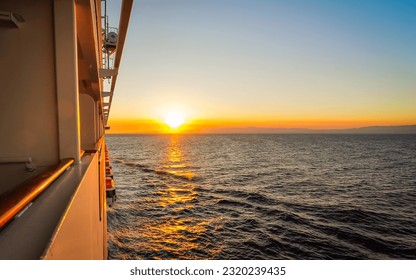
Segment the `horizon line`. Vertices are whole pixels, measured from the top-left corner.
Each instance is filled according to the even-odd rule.
[[[305,128],[263,127],[239,127],[219,128],[211,129],[211,131],[183,131],[161,132],[156,131],[144,132],[133,131],[131,132],[111,132],[111,128],[107,134],[122,135],[176,135],[180,134],[195,135],[200,134],[205,135],[240,134],[416,134],[416,124],[411,124],[409,125],[402,125],[388,126],[378,125],[348,128],[333,128],[325,129]],[[258,130],[256,131],[244,131],[249,130]]]

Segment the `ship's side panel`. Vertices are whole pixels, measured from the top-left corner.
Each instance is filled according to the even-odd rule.
[[[93,158],[66,212],[61,221],[49,247],[44,257],[46,259],[103,259],[107,256],[104,255],[103,248],[106,241],[104,231],[106,222],[103,216],[101,201],[100,179],[99,160],[100,156],[98,152],[93,154]]]
[[[31,157],[35,166],[44,166],[54,164],[58,161],[58,138],[56,85],[55,80],[54,32],[53,1],[47,0],[32,1],[28,0],[1,0],[0,5],[0,11],[13,13],[21,16],[24,21],[18,26],[0,26],[0,77],[1,81],[0,94],[0,161],[5,158],[17,159]],[[2,181],[0,189],[1,193],[13,187],[32,174],[26,172],[24,164],[0,164],[0,174]]]
[[[90,95],[86,94],[80,94],[80,109],[81,131],[81,148],[84,150],[91,150],[95,149],[96,143],[98,138],[97,135],[97,131],[96,127],[98,123],[98,115],[96,103]]]
[[[80,131],[79,108],[78,71],[78,49],[76,21],[76,6],[74,0],[60,1],[53,1],[54,11],[54,27],[55,49],[56,71],[56,88],[58,116],[59,138],[59,150],[60,158],[74,158],[77,163],[80,159]]]
[[[100,179],[99,177],[100,183],[100,204],[101,214],[103,233],[103,249],[102,247],[103,255],[103,259],[107,259],[108,257],[108,249],[107,234],[108,236],[107,227],[107,214],[106,191],[106,174],[105,153],[105,149],[104,145],[106,145],[107,144],[103,144],[103,145],[100,149],[100,156],[99,165]]]

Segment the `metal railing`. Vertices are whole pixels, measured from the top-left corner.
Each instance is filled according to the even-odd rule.
[[[35,168],[32,162],[32,158],[30,157],[0,157],[0,164],[10,164],[23,163],[26,165],[26,169],[31,172],[35,170]]]

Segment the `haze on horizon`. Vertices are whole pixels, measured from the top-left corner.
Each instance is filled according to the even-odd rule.
[[[293,128],[334,129],[384,125],[390,126],[416,124],[416,1],[374,0],[361,1],[299,0],[281,0],[277,1],[259,0],[143,0],[135,1],[109,121],[112,133],[131,132],[143,133],[166,132],[167,128],[163,121],[166,115],[175,111],[187,116],[185,124],[180,128],[180,132],[199,132],[251,127],[262,128]],[[115,14],[119,8],[117,1],[111,1],[109,9]]]

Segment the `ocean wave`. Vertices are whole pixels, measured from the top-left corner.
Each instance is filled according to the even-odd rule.
[[[133,136],[123,138],[125,145],[118,146],[119,136],[111,136],[107,139],[112,156],[113,170],[117,185],[118,202],[108,211],[109,237],[109,258],[114,259],[416,259],[416,223],[414,217],[416,201],[416,155],[416,136],[358,136],[311,135],[307,137],[300,135],[185,135],[176,138],[153,136]]]
[[[114,161],[115,163],[119,163],[130,167],[135,167],[142,171],[143,172],[148,173],[152,173],[164,176],[170,176],[174,178],[180,179],[188,181],[198,181],[199,177],[195,176],[194,172],[193,172],[189,170],[177,170],[177,166],[172,169],[166,169],[154,168],[148,165],[132,161],[127,161],[119,159],[115,159]]]

